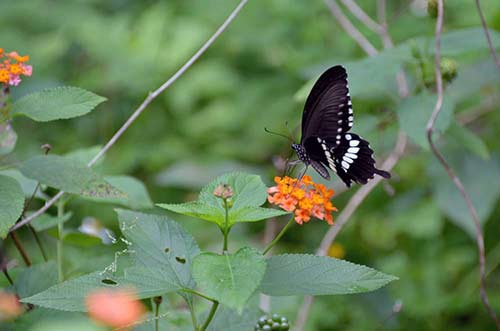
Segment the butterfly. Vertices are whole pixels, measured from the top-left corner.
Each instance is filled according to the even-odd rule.
[[[356,134],[349,132],[353,125],[354,119],[346,71],[343,66],[337,65],[326,70],[315,83],[305,103],[302,119],[302,136],[299,144],[292,144],[292,148],[296,153],[299,160],[306,164],[306,169],[310,165],[325,179],[330,180],[329,169],[333,170],[349,188],[353,181],[364,185],[377,174],[387,179],[390,178],[390,173],[376,168],[372,150],[368,142]]]

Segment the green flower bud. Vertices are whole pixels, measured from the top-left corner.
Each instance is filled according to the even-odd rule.
[[[441,73],[443,80],[449,83],[455,79],[457,75],[458,69],[458,62],[451,58],[443,57],[440,63]]]

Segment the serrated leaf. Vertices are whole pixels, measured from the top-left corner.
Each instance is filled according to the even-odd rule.
[[[236,311],[223,306],[217,310],[216,314],[213,320],[207,329],[207,331],[249,331],[253,329],[259,317],[262,316],[262,312],[256,308],[246,308],[240,314]]]
[[[238,209],[230,212],[229,218],[230,220],[230,224],[234,224],[236,221],[241,222],[253,222],[289,214],[289,212],[283,210],[267,208],[259,207],[243,207],[245,208]]]
[[[10,123],[2,123],[4,124],[0,124],[0,155],[4,155],[10,153],[14,148],[16,144],[17,140],[17,135],[15,131],[13,129]]]
[[[20,170],[26,177],[36,180],[43,184],[74,194],[99,198],[106,198],[110,197],[117,198],[121,198],[127,196],[104,180],[104,178],[83,164],[75,160],[68,158],[55,155],[40,155],[32,158],[26,161],[21,165]]]
[[[56,284],[58,280],[57,266],[54,261],[49,261],[49,262],[33,265],[23,270],[16,278],[15,286],[16,292],[20,298],[23,298],[31,296],[41,292]]]
[[[13,178],[6,176],[0,175],[0,237],[5,238],[9,232],[9,230],[21,216],[24,206],[24,195],[20,184]]]
[[[262,205],[266,200],[267,196],[266,187],[259,176],[236,172],[223,175],[217,178],[203,188],[200,193],[199,201],[204,203],[210,206],[217,207],[224,212],[224,209],[222,199],[215,197],[213,193],[216,187],[222,184],[227,184],[233,189],[234,193],[232,197],[231,196],[232,209],[237,209],[252,206],[257,207]]]
[[[66,222],[71,218],[72,214],[71,212],[68,212],[61,217],[53,216],[46,213],[41,215],[36,218],[30,223],[34,228],[37,232],[43,231],[51,228],[56,226],[61,222],[65,223]],[[28,212],[28,216],[30,215]]]
[[[260,287],[260,291],[265,294],[273,296],[312,295],[326,295],[349,294],[366,292],[375,290],[397,279],[397,277],[383,273],[368,267],[329,257],[309,255],[310,254],[286,254],[272,257],[267,260],[268,266]]]
[[[119,288],[133,292],[140,298],[150,297],[151,294],[158,295],[163,294],[156,292],[154,293],[149,290],[147,281],[136,282],[127,280],[122,276],[118,276],[103,272],[95,272],[90,274],[86,275],[57,284],[42,292],[23,299],[22,302],[29,303],[42,307],[66,311],[86,311],[85,298],[91,293],[100,289]]]
[[[414,143],[425,149],[429,149],[428,142],[426,136],[426,129],[427,123],[434,109],[437,96],[426,92],[425,92],[418,95],[407,98],[400,104],[398,112],[399,122],[400,127],[410,138]],[[453,118],[454,104],[450,98],[444,98],[444,99],[441,111],[435,123],[435,130],[439,132],[444,133],[451,123]]]
[[[259,176],[240,173],[231,173],[219,177],[203,188],[197,201],[180,204],[158,204],[159,207],[175,212],[186,215],[196,217],[216,223],[222,228],[225,226],[225,211],[222,199],[215,197],[213,193],[216,187],[222,184],[227,184],[233,189],[234,194],[230,201],[229,218],[228,223],[230,227],[239,222],[252,222],[287,214],[286,212],[279,210],[258,207],[266,201],[267,194],[266,187]]]
[[[266,263],[264,258],[261,253],[254,249],[245,247],[232,254],[228,254],[220,255],[212,253],[203,253],[197,256],[193,262],[193,275],[199,287],[209,296],[213,297],[226,306],[237,309],[240,311],[259,285],[261,280],[264,275],[266,267]]]
[[[192,236],[183,229],[180,225],[164,216],[147,214],[123,210],[117,210],[121,230],[126,239],[132,243],[131,249],[135,252],[132,256],[136,265],[141,266],[147,270],[155,270],[150,274],[154,274],[161,280],[162,284],[170,284],[173,289],[194,288],[194,282],[191,275],[191,265],[193,258],[199,254],[199,249]]]
[[[12,115],[24,115],[36,121],[45,122],[60,119],[66,119],[81,116],[93,110],[98,105],[106,100],[105,98],[80,88],[72,87],[59,87],[41,91],[27,95],[16,101],[12,106]]]

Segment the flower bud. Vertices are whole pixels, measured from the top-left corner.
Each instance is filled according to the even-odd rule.
[[[437,18],[438,14],[438,0],[428,0],[427,5],[427,9],[428,15],[432,18]],[[443,8],[445,4],[445,0],[443,0]]]
[[[229,185],[225,184],[221,184],[217,186],[213,192],[214,196],[224,199],[228,199],[232,197],[234,195],[234,191],[233,190]]]
[[[441,60],[440,65],[442,78],[448,83],[452,81],[456,78],[458,69],[458,65],[457,61],[451,58],[445,57],[444,56]]]

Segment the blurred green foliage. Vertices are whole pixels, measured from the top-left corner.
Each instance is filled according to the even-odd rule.
[[[397,47],[369,59],[338,25],[321,1],[254,0],[249,3],[226,32],[178,82],[158,98],[109,152],[97,168],[105,176],[130,175],[144,182],[154,202],[180,202],[193,199],[192,193],[216,175],[229,170],[250,169],[271,179],[277,172],[273,166],[274,156],[290,154],[289,143],[264,132],[264,126],[286,133],[286,122],[297,137],[303,101],[311,85],[304,85],[331,64],[347,64],[356,118],[354,130],[371,141],[379,161],[391,151],[399,128],[408,132],[411,141],[406,153],[393,172],[393,180],[378,187],[361,206],[338,238],[346,252],[346,259],[398,276],[399,280],[371,294],[318,298],[312,309],[306,330],[447,330],[492,330],[492,324],[479,301],[476,251],[471,220],[460,196],[426,147],[422,129],[435,99],[427,77],[432,77],[434,19],[417,6],[425,1],[387,0],[388,26]],[[12,124],[19,137],[14,153],[0,158],[1,169],[7,169],[34,155],[41,154],[40,145],[50,143],[56,155],[104,144],[148,94],[162,83],[197,50],[236,5],[236,1],[73,0],[69,1],[20,0],[0,2],[0,47],[30,55],[35,74],[12,91],[14,99],[43,88],[70,85],[92,91],[109,99],[90,114],[78,119],[41,123],[17,117]],[[463,180],[483,222],[487,252],[488,288],[493,308],[500,313],[499,245],[500,143],[498,139],[500,75],[492,63],[473,2],[466,0],[447,1],[443,54],[457,62],[457,76],[445,89],[446,109],[442,112],[439,145]],[[114,252],[124,248],[122,244],[105,245],[76,240],[66,248],[67,277],[102,269],[111,263]],[[92,218],[118,233],[117,220],[111,205],[76,199],[67,206],[73,214],[65,227],[77,229],[85,218]],[[281,242],[289,251],[314,252],[327,228],[322,221],[293,229]],[[207,249],[218,243],[219,235],[210,225],[177,216]],[[262,241],[263,224],[239,224],[232,232],[241,243]],[[62,314],[36,309],[16,324],[23,331],[42,318],[49,325]],[[273,310],[288,316],[293,323],[301,298],[277,298],[272,301]],[[407,69],[412,95],[402,103],[397,94],[395,75],[402,66]],[[489,27],[500,30],[500,1],[482,1]],[[35,263],[42,260],[28,232],[21,234]],[[49,231],[42,236],[50,256],[55,256],[54,234]],[[360,0],[359,5],[376,18],[376,1]],[[355,23],[378,48],[382,44],[375,33]],[[339,195],[335,203],[341,210],[355,189]],[[25,181],[21,185],[26,195],[33,191],[33,182]],[[8,257],[20,258],[7,240]],[[390,313],[398,299],[403,305],[400,313]],[[43,268],[49,283],[55,276],[51,268]],[[27,278],[25,270],[12,270],[14,276]],[[493,31],[496,47],[500,49],[500,32]],[[333,187],[343,187],[335,177]],[[179,317],[172,316],[168,326]]]

